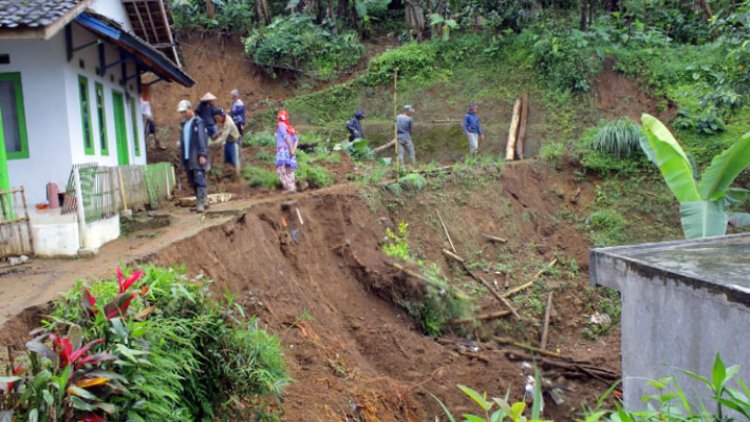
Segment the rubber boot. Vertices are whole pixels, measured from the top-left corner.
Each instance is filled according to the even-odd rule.
[[[205,210],[205,203],[207,195],[205,187],[199,187],[198,189],[198,193],[197,198],[198,202],[196,208],[196,212],[199,213],[203,213]]]

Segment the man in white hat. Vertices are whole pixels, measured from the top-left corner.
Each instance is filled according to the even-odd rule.
[[[218,109],[212,102],[218,98],[208,91],[199,101],[198,105],[195,109],[195,114],[199,116],[203,120],[209,137],[213,137],[217,132],[216,123],[214,117],[213,117]]]
[[[187,100],[183,100],[179,102],[177,110],[183,119],[180,130],[180,157],[187,176],[188,183],[194,190],[195,195],[197,199],[197,206],[190,210],[200,213],[204,212],[207,193],[207,189],[205,173],[205,168],[208,156],[207,135],[203,120],[192,111],[192,104]]]
[[[238,89],[233,89],[230,93],[232,100],[230,112],[231,117],[237,128],[240,134],[240,137],[244,136],[244,129],[246,122],[246,111],[245,106],[243,102],[239,97],[239,93]]]

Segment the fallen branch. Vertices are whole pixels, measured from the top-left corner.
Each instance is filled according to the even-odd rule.
[[[518,348],[542,355],[547,356],[559,358],[561,354],[554,352],[546,351],[530,345],[523,343],[521,343],[509,338],[498,336],[493,337],[493,339],[496,342],[500,344],[511,345]]]
[[[501,243],[506,243],[507,241],[507,239],[487,234],[482,234],[483,237],[488,240],[492,242]]]
[[[436,211],[438,217],[444,231],[446,237],[449,243],[454,254],[456,254],[457,253],[453,243],[446,226],[439,212],[440,211]]]
[[[470,358],[474,358],[481,361],[485,363],[489,363],[491,361],[486,357],[476,353],[472,353],[464,350],[459,350],[455,351],[460,355],[465,356]]]
[[[393,146],[396,142],[396,140],[391,140],[391,141],[385,144],[378,147],[372,149],[373,153],[377,153],[388,148]]]
[[[557,259],[554,259],[541,270],[533,277],[531,281],[512,289],[503,294],[503,298],[507,298],[516,294],[532,286],[541,276],[545,272],[552,267],[557,263]]]
[[[543,327],[539,349],[546,350],[547,343],[548,339],[549,329],[551,314],[552,306],[553,292],[549,292],[547,299],[547,303],[544,318],[544,322]]]
[[[549,367],[567,370],[575,374],[584,374],[590,377],[598,379],[605,382],[611,382],[619,379],[621,375],[604,368],[594,366],[586,362],[577,361],[570,358],[562,357],[551,357],[531,356],[521,352],[506,350],[504,353],[509,360],[516,361],[522,360],[525,361],[535,361],[545,367]]]
[[[429,284],[433,284],[433,282],[422,275],[418,273],[403,267],[399,264],[386,261],[387,265],[407,275]]]
[[[498,301],[508,308],[517,319],[522,319],[518,313],[508,300],[506,299],[499,293],[485,280],[477,275],[472,271],[468,267],[463,259],[459,256],[449,251],[444,249],[443,254],[459,263],[467,274],[471,276],[474,280],[480,283],[492,293]]]
[[[470,323],[479,320],[486,320],[497,319],[505,317],[513,313],[509,310],[500,311],[482,314],[478,314],[470,318],[457,319],[450,321],[450,323],[457,324]]]

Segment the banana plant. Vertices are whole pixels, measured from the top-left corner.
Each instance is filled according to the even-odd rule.
[[[739,174],[750,165],[750,131],[744,135],[728,149],[714,157],[710,165],[703,173],[700,181],[696,181],[697,172],[694,164],[664,124],[651,115],[643,114],[641,118],[647,138],[641,140],[641,147],[650,160],[657,165],[670,189],[680,203],[681,223],[685,237],[689,239],[725,235],[728,222],[738,226],[750,223],[750,213],[729,213],[726,206],[742,201],[749,196],[750,192],[744,189],[729,187]]]

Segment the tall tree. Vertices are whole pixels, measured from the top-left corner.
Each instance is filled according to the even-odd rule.
[[[582,31],[586,31],[587,27],[587,12],[588,0],[580,0],[580,24],[579,29]]]

